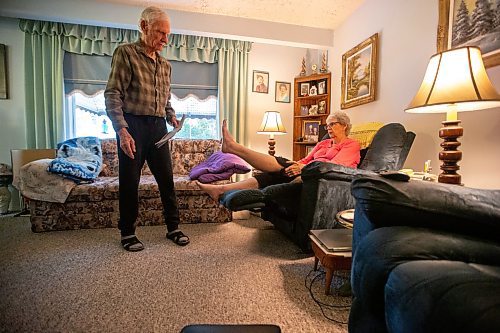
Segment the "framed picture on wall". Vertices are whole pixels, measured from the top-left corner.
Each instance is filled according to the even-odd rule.
[[[483,18],[488,16],[486,8],[476,9],[476,4],[484,5],[484,1],[443,0],[439,0],[439,18],[437,38],[437,52],[441,52],[450,49],[466,46],[476,46],[480,48],[483,55],[483,60],[486,68],[500,65],[500,40],[498,37],[498,29],[493,25],[484,24],[487,20]],[[480,14],[473,14],[480,11],[483,20],[477,19],[478,25],[483,24],[481,29],[474,29],[476,18]],[[496,12],[500,11],[498,0],[496,3]],[[478,31],[478,34],[472,34],[473,31]],[[488,1],[492,3],[495,1]]]
[[[377,56],[378,32],[372,36],[357,45],[342,55],[342,65],[341,100],[340,108],[345,109],[375,101],[375,95],[377,80]]]
[[[7,71],[7,60],[6,58],[7,54],[6,49],[6,45],[2,44],[0,44],[0,99],[7,99],[8,97],[8,92]]]
[[[269,73],[267,72],[254,70],[253,73],[252,90],[253,92],[262,93],[268,93],[269,77]]]
[[[284,82],[276,81],[275,88],[275,102],[288,103],[290,103],[290,95],[291,83],[289,82]]]
[[[374,101],[375,97],[377,78],[377,55],[378,33],[376,33],[347,52],[342,57],[341,97],[341,109],[344,109],[357,106]]]

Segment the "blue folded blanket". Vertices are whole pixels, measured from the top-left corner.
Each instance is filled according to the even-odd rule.
[[[80,137],[67,140],[58,144],[57,147],[57,157],[49,164],[48,171],[50,172],[62,175],[63,177],[71,179],[78,183],[93,181],[99,174],[102,168],[102,152],[99,138],[95,137]]]

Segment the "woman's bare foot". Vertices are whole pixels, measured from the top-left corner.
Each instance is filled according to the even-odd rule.
[[[196,181],[196,183],[202,191],[203,191],[208,194],[211,198],[217,202],[219,201],[219,197],[224,193],[223,186],[224,185],[216,185],[200,183],[199,181]]]
[[[237,143],[233,137],[230,133],[227,127],[227,120],[225,119],[224,118],[221,131],[222,135],[222,149],[221,147],[222,152],[227,153],[233,153],[234,151],[234,147]]]

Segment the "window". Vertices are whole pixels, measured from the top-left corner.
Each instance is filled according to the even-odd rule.
[[[106,114],[104,99],[104,91],[111,63],[111,56],[82,55],[66,53],[64,58],[65,96],[65,126],[66,138],[85,136],[95,136],[101,138],[112,138],[116,135],[109,119]],[[185,113],[187,118],[181,131],[177,133],[176,138],[199,139],[218,138],[217,101],[217,64],[177,62],[172,60],[172,92],[171,103],[179,120]],[[170,131],[173,127],[167,126]]]
[[[66,113],[71,115],[73,125],[69,137],[95,136],[101,138],[114,138],[116,135],[110,120],[106,115],[103,90],[99,91],[95,96],[89,96],[77,90],[72,92],[68,95],[66,95]]]
[[[217,104],[217,100],[216,96],[209,96],[202,101],[195,96],[191,94],[182,99],[176,98],[178,97],[172,94],[171,102],[172,106],[176,111],[177,118],[180,120],[182,115],[186,114],[186,119],[183,127],[181,131],[177,133],[176,138],[201,139],[218,138]],[[173,128],[168,125],[169,131]]]

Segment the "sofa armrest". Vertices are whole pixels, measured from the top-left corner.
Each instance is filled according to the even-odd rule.
[[[402,182],[388,179],[378,176],[357,178],[352,182],[351,191],[356,201],[355,226],[359,220],[362,225],[359,231],[365,234],[374,228],[398,225],[432,228],[476,236],[497,241],[500,241],[500,190],[477,189],[454,185],[421,181]]]
[[[313,162],[303,167],[301,176],[304,181],[315,179],[340,180],[351,182],[355,177],[360,176],[373,176],[377,175],[375,172],[361,169],[357,169],[346,167],[344,166],[326,162]]]

